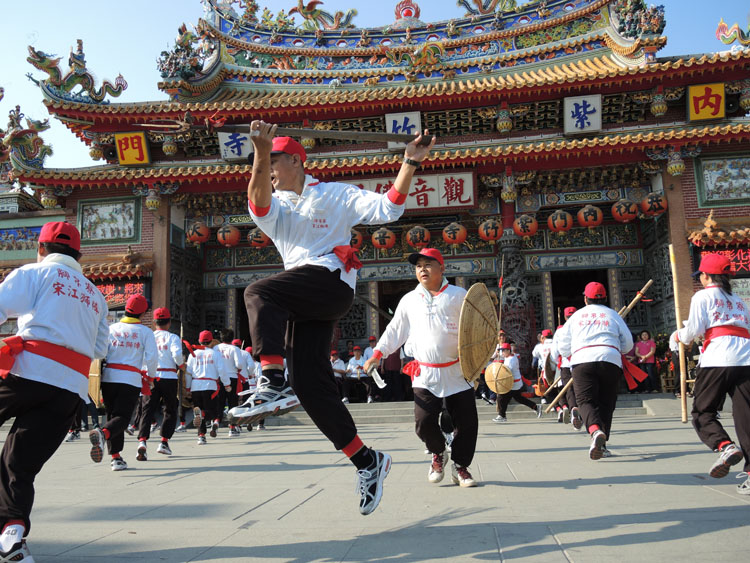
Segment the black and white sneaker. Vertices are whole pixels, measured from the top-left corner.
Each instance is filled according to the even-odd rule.
[[[111,459],[111,467],[112,471],[122,471],[127,470],[128,467],[126,462],[120,457]]]
[[[219,426],[219,420],[214,420],[211,426],[211,428],[209,434],[212,438],[216,438],[218,432]]]
[[[9,551],[5,552],[0,551],[0,563],[17,563],[15,562],[24,563],[34,563],[34,560],[30,553],[25,540],[23,540],[14,544]]]
[[[729,472],[731,467],[743,460],[743,452],[733,443],[729,443],[720,450],[720,454],[718,459],[712,466],[709,472],[709,475],[714,478],[724,478]]]
[[[368,468],[358,470],[357,474],[356,489],[360,496],[359,510],[362,515],[367,515],[373,512],[377,507],[382,497],[384,479],[390,471],[392,460],[389,454],[371,450],[376,459]]]
[[[172,452],[168,442],[162,441],[158,447],[156,452],[164,455],[171,456]]]
[[[737,493],[744,495],[750,495],[750,474],[743,472],[737,475],[738,480],[739,479],[743,478],[747,479],[744,482],[737,486]]]
[[[257,390],[245,403],[230,410],[229,414],[234,424],[251,424],[262,418],[269,416],[279,416],[287,413],[297,408],[300,404],[299,400],[290,386],[277,387],[270,385],[269,380],[264,376],[260,376]]]
[[[580,431],[583,425],[583,420],[581,416],[577,407],[574,407],[571,412],[571,421],[573,426],[575,430]]]
[[[137,453],[136,460],[141,461],[147,461],[147,449],[146,442],[144,441],[139,441],[139,444],[137,449]]]
[[[93,461],[97,463],[101,462],[103,458],[103,453],[106,440],[101,429],[95,427],[89,434],[89,438],[92,445],[90,452],[90,456]]]
[[[589,452],[591,460],[599,460],[604,456],[604,452],[606,443],[606,436],[602,430],[597,430],[592,434],[592,438]]]

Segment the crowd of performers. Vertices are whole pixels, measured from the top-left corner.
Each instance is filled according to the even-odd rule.
[[[359,262],[350,241],[352,226],[391,223],[402,215],[413,175],[436,142],[422,143],[422,134],[405,147],[403,163],[391,190],[381,194],[338,182],[320,182],[305,173],[306,150],[290,137],[275,137],[277,126],[254,120],[250,127],[254,150],[253,172],[248,187],[249,211],[255,223],[270,237],[283,259],[284,271],[252,283],[244,292],[253,349],[245,355],[226,330],[217,345],[207,330],[184,358],[180,340],[169,331],[170,312],[162,307],[154,310],[155,331],[140,322],[149,305],[143,295],[129,298],[122,320],[109,326],[105,298],[82,273],[79,231],[66,222],[48,222],[39,233],[37,262],[15,269],[0,285],[0,322],[18,317],[18,333],[0,346],[0,424],[14,417],[0,460],[0,561],[33,561],[25,540],[30,530],[35,477],[65,439],[88,396],[88,372],[93,359],[105,359],[101,383],[106,423],[89,431],[91,459],[101,463],[107,449],[113,471],[128,467],[121,454],[132,412],[141,401],[136,459],[147,460],[153,413],[162,401],[166,407],[158,453],[170,455],[172,433],[176,430],[177,370],[185,365],[185,385],[199,414],[198,441],[217,434],[225,400],[229,402],[230,436],[237,435],[239,426],[257,424],[266,417],[284,414],[301,405],[317,427],[355,465],[359,511],[364,516],[377,509],[392,462],[390,454],[369,448],[359,435],[333,372],[343,370],[331,348],[335,324],[351,307]],[[432,455],[427,481],[438,484],[449,470],[452,482],[464,488],[478,485],[470,470],[479,427],[474,386],[463,378],[458,357],[458,317],[467,291],[446,281],[444,259],[437,249],[425,248],[407,258],[415,267],[417,286],[402,298],[391,321],[356,375],[368,375],[405,345],[414,359],[403,369],[412,379],[416,432]],[[730,264],[724,256],[705,255],[697,273],[704,288],[692,298],[689,320],[670,340],[687,344],[702,336],[704,347],[694,389],[693,424],[701,440],[719,455],[708,474],[721,478],[744,459],[744,473],[750,472],[750,324],[746,305],[730,290]],[[609,307],[605,287],[593,281],[583,288],[585,307],[566,311],[566,322],[541,343],[564,379],[572,378],[572,391],[563,398],[559,416],[590,435],[589,457],[595,461],[606,455],[619,381],[646,378],[622,356],[633,348],[633,337],[619,314]],[[497,422],[503,422],[511,398],[538,410],[519,393],[522,382],[511,343],[502,338],[497,352],[513,374],[513,389],[497,398]],[[738,447],[717,420],[717,410],[727,394],[731,395]],[[250,385],[254,372],[256,388],[240,405],[237,391]],[[737,490],[750,495],[750,476]],[[453,432],[445,432],[449,416]]]

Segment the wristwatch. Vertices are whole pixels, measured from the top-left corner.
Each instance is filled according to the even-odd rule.
[[[403,162],[416,168],[418,168],[421,166],[421,162],[408,158],[404,158]]]

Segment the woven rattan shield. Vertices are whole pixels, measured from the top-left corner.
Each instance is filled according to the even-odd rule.
[[[485,369],[485,381],[490,390],[499,395],[507,393],[513,388],[513,376],[511,370],[501,362],[493,362]]]
[[[496,311],[487,288],[483,283],[477,283],[470,287],[463,302],[460,314],[458,336],[458,347],[460,363],[464,378],[471,383],[478,379],[481,372],[489,361],[495,348],[497,340],[498,321]]]

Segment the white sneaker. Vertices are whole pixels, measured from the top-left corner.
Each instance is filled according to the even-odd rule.
[[[125,432],[132,436],[135,432],[137,430],[135,426],[131,424],[126,428]]]
[[[367,515],[374,511],[377,507],[382,497],[383,487],[383,483],[391,468],[392,460],[389,454],[372,450],[373,454],[376,458],[372,465],[365,469],[357,470],[357,474],[356,489],[360,497],[359,511],[363,515]]]
[[[583,427],[583,420],[577,407],[573,407],[571,415],[572,415],[571,421],[573,426],[576,431],[581,431]]]
[[[13,545],[8,552],[4,552],[0,551],[0,562],[7,562],[34,563],[34,559],[30,553],[25,540],[21,540]]]
[[[264,418],[269,416],[286,414],[300,405],[299,400],[290,386],[286,385],[282,388],[277,388],[270,385],[266,377],[260,376],[257,391],[242,405],[234,408],[229,411],[230,416],[236,419],[251,419]]]
[[[570,410],[567,406],[562,409],[563,417],[563,423],[566,424],[570,423],[571,419],[570,414]]]
[[[159,453],[169,456],[173,455],[170,447],[167,442],[162,441],[158,447],[156,451]]]
[[[152,423],[150,430],[151,433],[155,432],[159,427],[158,423],[154,422],[155,423]]]
[[[345,398],[342,398],[342,403],[347,404],[349,403],[349,399],[347,397],[343,397]]]
[[[232,438],[234,438],[239,437],[240,433],[238,427],[230,427],[229,431],[228,432],[227,437]]]
[[[606,436],[603,431],[597,430],[592,434],[592,438],[589,453],[590,459],[594,460],[598,460],[603,458],[606,441]]]
[[[721,478],[726,476],[732,466],[743,460],[743,452],[733,443],[728,443],[720,452],[720,456],[710,469],[709,475],[714,478]]]
[[[499,415],[492,419],[493,422],[498,423],[503,423],[507,422],[507,418]]]
[[[473,478],[467,467],[461,467],[454,463],[452,465],[452,479],[453,483],[462,487],[475,487],[477,484]]]
[[[431,483],[438,483],[443,480],[444,476],[445,466],[449,461],[450,457],[447,449],[441,454],[433,454],[428,475],[428,481]]]
[[[66,442],[74,442],[75,440],[80,439],[80,433],[78,432],[73,431],[69,431],[65,439],[63,440]]]
[[[202,436],[198,436],[197,445],[206,445],[207,442],[205,436],[201,435]]]
[[[564,419],[564,413],[562,409],[561,408],[558,412],[557,421],[559,423],[563,423]]]
[[[181,423],[176,429],[175,427],[175,432],[186,432],[187,430],[187,429],[184,423]]]
[[[137,449],[137,453],[136,460],[141,461],[147,461],[147,449],[146,442],[144,441],[139,441],[139,444]]]
[[[370,396],[368,396],[367,401],[368,404],[373,403],[374,403],[374,399]]]
[[[605,445],[602,450],[602,456],[603,458],[607,458],[612,457],[613,454],[612,453]]]
[[[93,461],[97,463],[101,462],[103,458],[103,453],[106,441],[103,433],[100,428],[96,428],[90,431],[89,436],[90,442],[92,445],[90,452],[90,456]]]
[[[541,404],[547,404],[546,398],[543,397],[541,400]]]
[[[111,462],[111,467],[112,471],[122,471],[127,469],[128,468],[127,464],[123,459],[118,457],[119,458],[113,458]]]
[[[544,413],[542,404],[538,404],[536,407],[537,414],[537,418],[542,418],[542,417]]]

